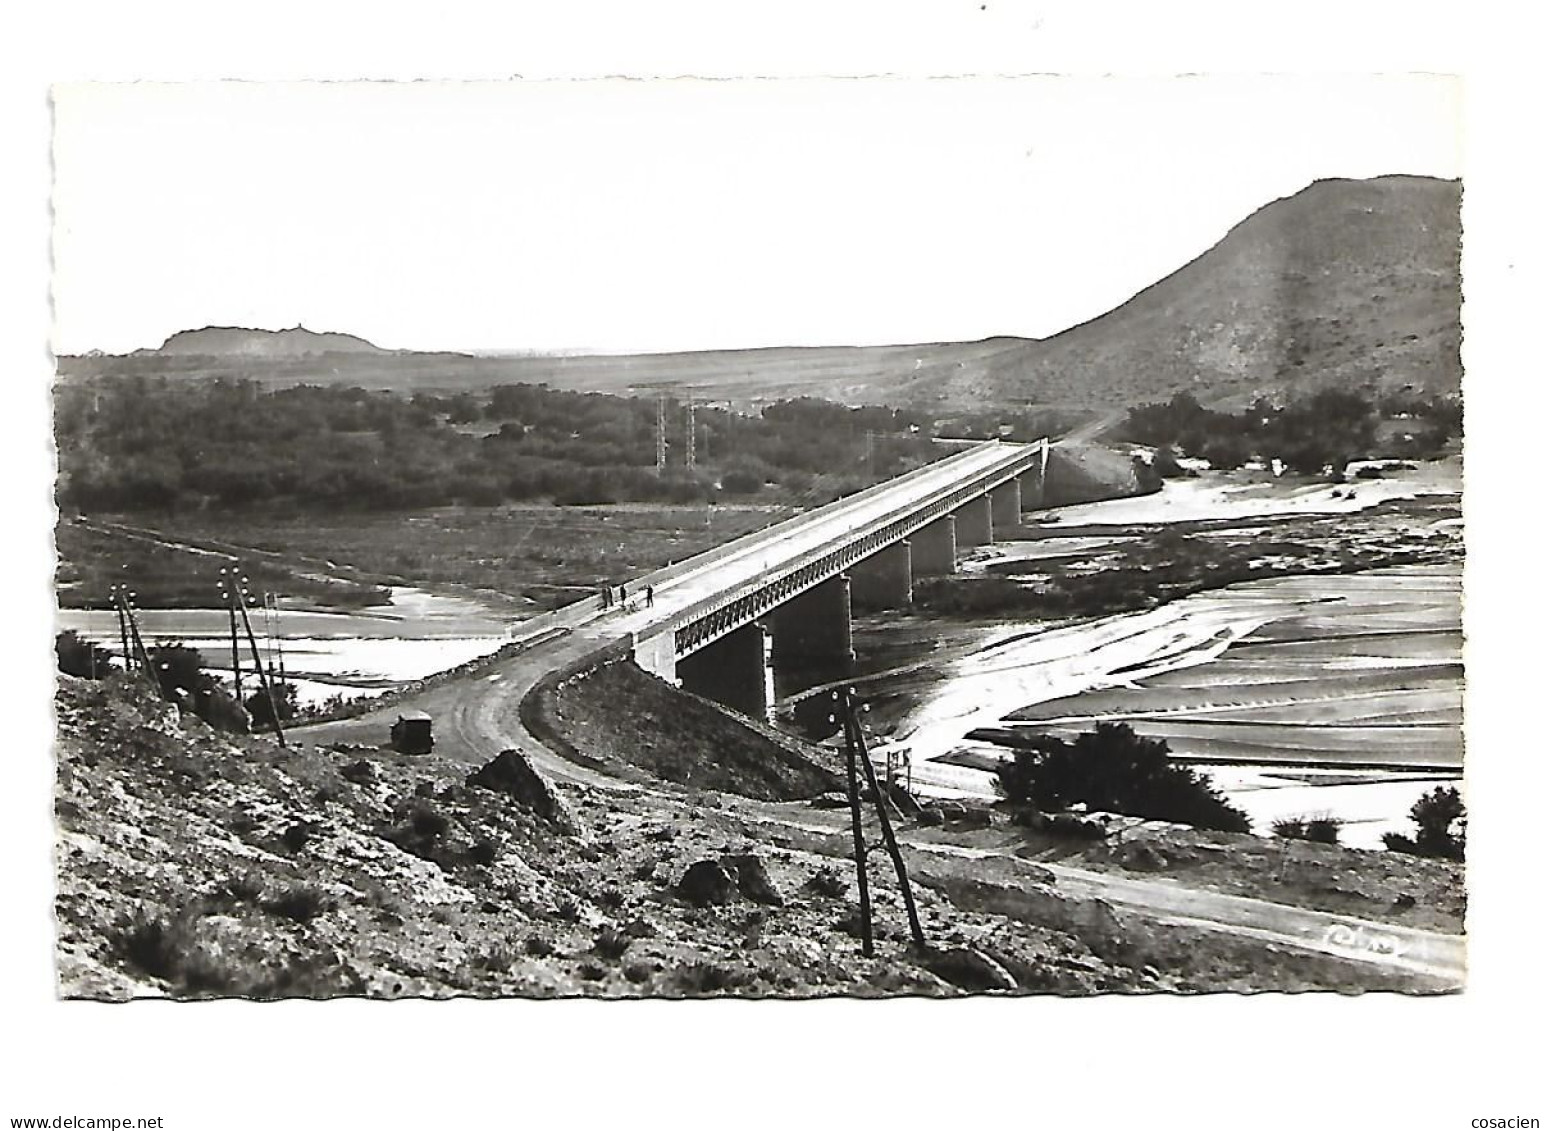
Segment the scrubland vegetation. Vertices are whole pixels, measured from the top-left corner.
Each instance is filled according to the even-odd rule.
[[[995,784],[1006,799],[1045,811],[1057,811],[1080,805],[1088,809],[1174,822],[1227,832],[1248,832],[1250,827],[1246,814],[1228,803],[1203,775],[1170,760],[1170,749],[1166,741],[1139,736],[1126,724],[1099,723],[1093,731],[1079,735],[1070,742],[1053,735],[1030,736],[1009,761],[998,764]]]
[[[1462,406],[1458,396],[1392,392],[1373,397],[1355,391],[1327,388],[1278,404],[1262,396],[1239,413],[1216,411],[1202,406],[1192,394],[1183,391],[1167,401],[1144,404],[1131,409],[1120,432],[1128,439],[1164,450],[1163,472],[1179,471],[1169,457],[1173,454],[1204,459],[1217,469],[1237,469],[1253,459],[1277,460],[1296,473],[1315,475],[1343,469],[1349,461],[1371,458],[1426,459],[1439,457],[1462,432]]]
[[[170,513],[219,509],[225,514],[254,511],[362,512],[544,500],[564,505],[628,502],[706,502],[726,497],[823,502],[941,456],[917,418],[895,409],[847,407],[812,399],[779,402],[752,417],[705,405],[695,407],[694,466],[688,466],[687,406],[672,397],[666,403],[668,460],[658,474],[656,400],[556,391],[542,386],[507,385],[483,393],[411,394],[308,385],[268,389],[251,380],[186,381],[138,376],[70,382],[56,392],[56,430],[61,463],[58,496],[62,509],[101,513]]]

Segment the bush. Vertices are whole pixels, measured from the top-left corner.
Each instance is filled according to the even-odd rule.
[[[261,685],[243,702],[255,728],[270,728],[273,724],[273,717],[277,713],[282,723],[290,721],[296,717],[298,710],[296,685],[290,682],[271,679],[269,694]],[[274,711],[271,710],[271,693],[274,700]]]
[[[1464,857],[1467,822],[1467,814],[1460,794],[1455,787],[1437,787],[1417,800],[1408,812],[1418,831],[1411,837],[1393,833],[1383,836],[1385,847],[1390,850],[1416,855],[1462,861]]]
[[[1307,839],[1314,842],[1334,845],[1339,843],[1340,822],[1332,817],[1319,817],[1309,820],[1306,829],[1306,835]]]
[[[172,929],[162,920],[142,916],[117,929],[111,940],[113,951],[131,966],[153,977],[167,979],[172,977],[177,968],[180,950]]]
[[[295,885],[264,903],[264,908],[272,914],[298,922],[305,923],[334,908],[335,902],[329,894],[318,888],[307,885]]]
[[[632,940],[629,936],[611,927],[606,927],[595,937],[593,950],[602,957],[611,961],[620,958],[630,947]]]
[[[288,827],[281,836],[281,841],[285,848],[292,852],[300,852],[314,836],[317,830],[310,822],[298,822]]]
[[[1314,842],[1334,845],[1339,843],[1340,822],[1329,815],[1309,818],[1286,818],[1275,822],[1272,826],[1272,830],[1275,835],[1291,839],[1300,839]]]
[[[764,477],[758,473],[747,469],[736,469],[723,476],[722,487],[730,495],[751,495],[759,492],[764,486]]]
[[[415,805],[410,815],[410,828],[415,835],[427,839],[435,839],[446,834],[450,826],[448,818],[434,807],[426,804]]]
[[[200,719],[218,729],[239,733],[248,729],[247,717],[233,695],[226,691],[204,668],[205,659],[197,649],[175,642],[162,641],[149,650],[148,654],[160,691],[164,697],[193,712]]]
[[[67,630],[57,634],[55,644],[58,670],[65,674],[94,680],[102,678],[111,670],[110,663],[111,653],[80,636],[74,630]]]
[[[1249,832],[1248,816],[1228,803],[1209,781],[1191,769],[1171,762],[1167,742],[1138,736],[1127,724],[1099,723],[1093,732],[1082,734],[1070,743],[1056,737],[1042,736],[997,767],[996,786],[1011,801],[1050,810],[1063,810],[1082,803],[1089,809],[1182,823],[1218,831]]]

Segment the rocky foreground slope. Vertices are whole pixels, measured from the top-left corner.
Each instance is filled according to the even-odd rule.
[[[543,782],[516,754],[500,754],[481,767],[384,751],[283,750],[264,740],[222,737],[120,677],[99,684],[62,677],[58,693],[57,916],[59,992],[68,997],[340,996],[945,995],[979,991],[1089,993],[1116,990],[1441,988],[1402,973],[1245,938],[1118,914],[1100,899],[1065,899],[1042,885],[1036,867],[909,851],[931,953],[912,953],[892,878],[877,879],[881,941],[877,958],[860,955],[845,827],[832,810],[762,803],[683,784],[612,792]],[[1166,869],[1167,853],[1130,844],[1105,867]],[[1457,889],[1458,873],[1438,873],[1422,902],[1436,904]],[[1370,910],[1390,898],[1393,882],[1368,898],[1356,885],[1344,894]],[[941,845],[952,843],[956,816],[924,832]],[[980,813],[964,835],[996,833],[998,817]],[[1224,849],[1196,852],[1223,868]]]

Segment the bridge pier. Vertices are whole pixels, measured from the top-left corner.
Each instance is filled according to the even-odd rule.
[[[855,608],[874,609],[908,608],[913,600],[912,565],[912,544],[907,540],[889,545],[857,563],[850,570],[852,603]]]
[[[761,623],[751,622],[680,659],[677,664],[677,675],[685,689],[756,719],[767,719],[771,703],[766,630]]]
[[[972,547],[988,544],[993,540],[992,517],[992,505],[989,495],[982,495],[970,500],[954,512],[957,526],[957,535],[960,545]]]
[[[768,618],[772,636],[771,657],[776,666],[798,665],[814,661],[827,663],[848,662],[854,659],[851,632],[851,578],[845,574],[839,574],[803,591],[775,609]]]
[[[912,534],[909,543],[911,547],[914,576],[925,577],[952,574],[956,568],[956,520],[950,513],[931,523]]]
[[[1022,499],[1027,500],[1028,509],[1039,509],[1043,504],[1043,474],[1040,469],[1034,468],[1021,474],[1018,479]]]
[[[989,496],[990,500],[992,523],[994,532],[1008,532],[1015,531],[1021,527],[1022,501],[1021,486],[1018,479],[1013,479],[992,489]]]

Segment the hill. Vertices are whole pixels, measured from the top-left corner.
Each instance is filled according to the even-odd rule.
[[[1119,406],[1191,390],[1203,401],[1243,400],[1258,393],[1280,396],[1319,384],[1413,386],[1432,392],[1457,391],[1461,376],[1460,183],[1395,175],[1366,181],[1327,180],[1268,205],[1237,225],[1213,248],[1115,310],[1048,339],[1020,344],[987,357],[982,368],[964,366],[943,383],[926,376],[908,382],[902,390],[909,399],[963,404],[1027,402]]]
[[[974,342],[850,347],[773,348],[618,356],[494,357],[383,351],[350,335],[208,329],[174,335],[162,348],[125,357],[60,358],[61,376],[138,373],[252,377],[275,384],[319,383],[384,388],[472,389],[507,383],[547,383],[558,389],[627,393],[679,390],[745,407],[797,396],[954,411],[1043,406],[1105,412],[1190,389],[1203,403],[1240,402],[1259,393],[1280,397],[1317,384],[1415,386],[1427,392],[1457,391],[1461,375],[1460,182],[1413,176],[1390,176],[1366,180],[1325,180],[1259,209],[1206,252],[1110,312],[1047,339],[996,337]]]
[[[389,353],[364,339],[350,334],[312,331],[301,326],[279,331],[234,327],[211,327],[175,333],[155,350],[141,350],[138,354],[191,355],[218,357],[291,357],[331,353]]]

